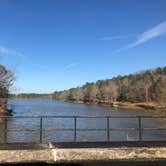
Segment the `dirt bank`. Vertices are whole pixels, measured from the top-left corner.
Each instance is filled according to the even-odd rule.
[[[155,102],[139,102],[135,103],[129,102],[121,102],[119,101],[115,102],[111,102],[99,101],[101,102],[93,101],[84,101],[68,100],[65,102],[70,102],[82,104],[91,104],[98,105],[109,106],[115,108],[130,109],[135,109],[146,110],[150,110],[155,112],[159,112],[162,113],[160,112],[166,113],[166,107],[161,106],[159,103]]]
[[[113,106],[115,107],[130,108],[128,109],[132,108],[131,109],[138,108],[142,109],[141,108],[143,109],[156,110],[160,108],[160,107],[159,103],[153,102],[142,102],[138,103],[124,102],[113,102]]]
[[[11,114],[7,111],[7,99],[5,98],[0,98],[0,116],[7,116]]]

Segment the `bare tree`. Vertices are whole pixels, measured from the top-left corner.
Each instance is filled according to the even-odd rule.
[[[11,70],[7,70],[3,65],[0,65],[0,87],[4,88],[9,89],[9,87],[13,84],[14,76]]]
[[[4,112],[6,109],[7,101],[8,96],[9,98],[9,89],[10,87],[13,83],[14,77],[12,71],[8,70],[2,65],[0,65],[0,108],[1,108],[0,112]]]

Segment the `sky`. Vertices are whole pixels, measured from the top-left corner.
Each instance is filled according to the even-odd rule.
[[[24,92],[29,93],[33,92],[38,93],[48,93],[73,87],[81,86],[87,82],[92,82],[103,79],[109,79],[115,76],[124,75],[158,67],[166,66],[166,0],[0,0],[0,63],[4,65],[15,73],[15,82],[12,90],[15,94]]]

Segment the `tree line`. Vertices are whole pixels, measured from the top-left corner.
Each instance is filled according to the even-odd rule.
[[[19,94],[12,94],[11,93],[10,98],[20,99],[24,99],[39,98],[52,98],[52,94],[48,94],[42,93],[44,94],[39,93],[41,94],[35,93],[21,93]]]
[[[148,70],[137,73],[124,76],[118,76],[111,79],[103,80],[98,80],[97,82],[93,83],[87,83],[84,85],[80,87],[72,88],[68,90],[60,91],[55,91],[53,94],[53,98],[59,100],[66,100],[86,103],[86,102],[90,103],[107,104],[109,105],[116,101],[125,102],[131,102],[135,103],[140,102],[158,102],[161,106],[166,106],[166,67],[161,68],[160,66],[159,68],[157,68],[152,70]]]

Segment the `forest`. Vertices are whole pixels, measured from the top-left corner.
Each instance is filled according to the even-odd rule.
[[[21,93],[19,94],[10,94],[10,98],[21,99],[25,99],[40,98],[52,98],[52,95],[50,94],[44,94],[46,93],[43,94],[39,93],[41,94],[37,93]]]
[[[72,88],[67,90],[61,91],[55,91],[53,94],[53,98],[57,100],[71,101],[75,102],[86,103],[95,103],[100,104],[111,105],[116,102],[120,102],[141,103],[148,103],[153,102],[157,103],[162,107],[166,107],[166,67],[157,67],[159,68],[143,71],[136,73],[123,76],[118,76],[111,79],[101,80],[96,81],[98,82],[92,83],[87,83],[84,85],[80,87]]]

